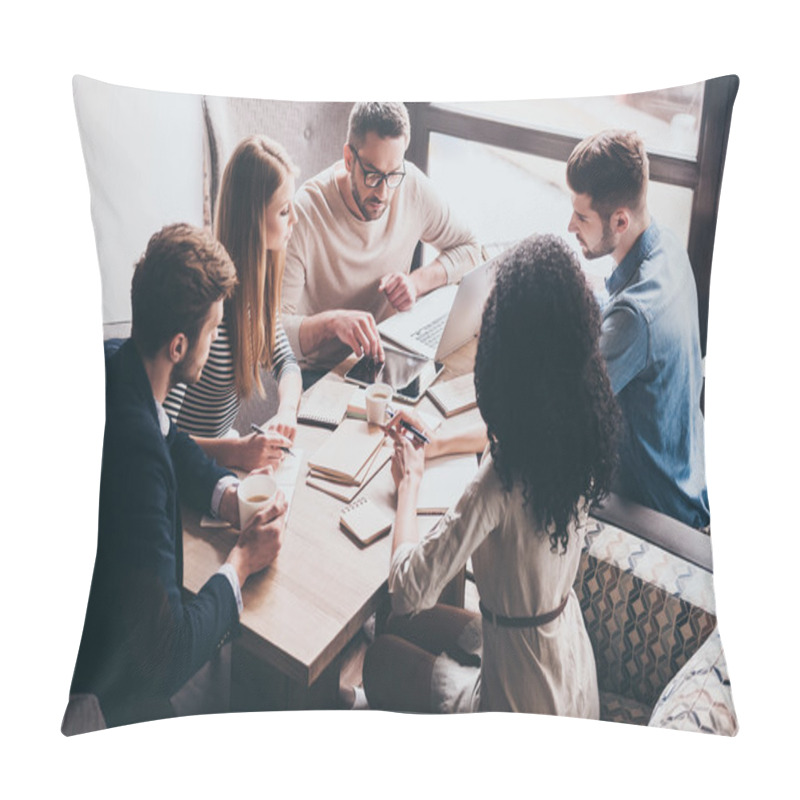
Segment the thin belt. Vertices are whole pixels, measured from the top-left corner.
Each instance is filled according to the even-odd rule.
[[[496,626],[517,628],[528,627],[538,627],[554,620],[563,612],[569,598],[568,593],[557,608],[549,612],[540,615],[529,617],[508,617],[496,614],[486,608],[482,601],[479,601],[479,607],[482,617]]]

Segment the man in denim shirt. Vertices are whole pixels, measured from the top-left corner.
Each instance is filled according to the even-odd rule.
[[[606,359],[609,376],[626,421],[621,444],[617,491],[622,495],[698,528],[710,524],[704,466],[704,438],[700,399],[703,381],[696,288],[688,254],[672,232],[661,228],[651,219],[647,206],[648,160],[641,138],[634,132],[605,131],[579,142],[567,162],[567,180],[572,193],[573,213],[568,230],[575,234],[586,258],[596,258],[611,254],[617,266],[605,283],[609,297],[604,305],[600,347]]]

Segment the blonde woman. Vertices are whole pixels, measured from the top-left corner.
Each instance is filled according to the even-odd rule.
[[[296,169],[282,146],[264,136],[256,135],[240,141],[223,172],[215,223],[216,236],[230,254],[237,271],[238,284],[232,297],[225,302],[224,318],[199,382],[193,385],[180,384],[173,389],[163,405],[178,427],[194,436],[206,453],[225,466],[251,470],[271,463],[277,465],[283,457],[283,448],[293,444],[296,432],[296,412],[302,390],[301,373],[280,320],[280,295],[286,246],[297,218],[293,203]],[[265,424],[266,435],[251,432],[241,437],[230,433],[241,402],[255,392],[264,397],[260,367],[270,368],[278,384],[278,412]]]

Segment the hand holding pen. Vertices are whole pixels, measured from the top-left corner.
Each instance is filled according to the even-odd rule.
[[[400,437],[406,438],[413,443],[416,447],[420,447],[429,444],[431,440],[430,433],[425,428],[424,424],[414,415],[405,410],[400,410],[395,412],[389,422],[384,426],[387,433],[396,441]],[[392,409],[387,409],[387,411],[392,411]]]
[[[292,444],[291,440],[276,431],[266,429],[254,423],[251,426],[251,430],[267,440],[266,444],[275,449],[282,451],[283,453],[295,456],[295,454],[291,449],[290,445]]]
[[[405,410],[397,411],[384,428],[394,441],[394,451],[391,466],[392,476],[396,486],[400,490],[401,484],[409,487],[418,486],[424,472],[425,457],[424,447],[430,441],[423,425]]]

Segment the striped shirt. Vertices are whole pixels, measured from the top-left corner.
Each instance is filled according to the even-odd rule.
[[[191,386],[181,382],[172,388],[162,406],[179,429],[195,436],[215,438],[224,436],[230,431],[239,409],[240,399],[235,384],[234,361],[226,324],[224,319],[218,330],[218,336],[211,346],[208,358],[199,381]],[[283,375],[300,370],[280,320],[277,320],[272,373],[278,383]]]

